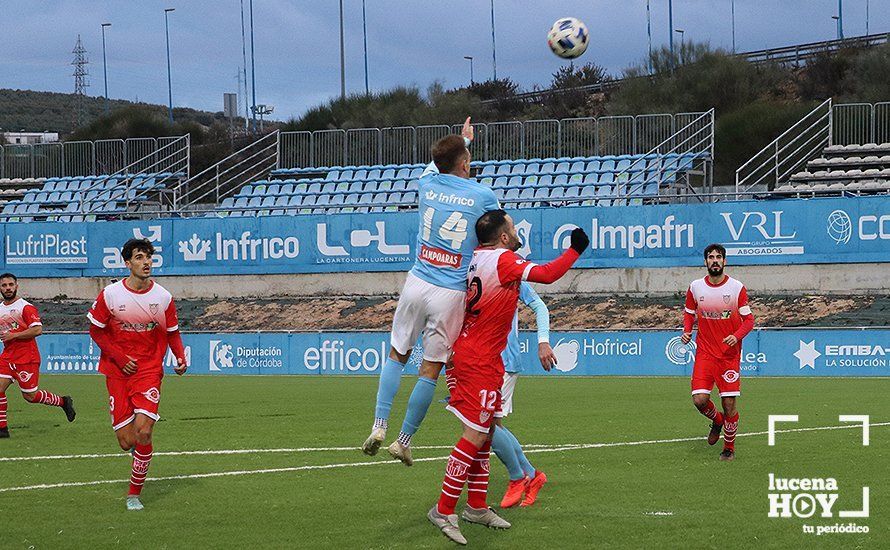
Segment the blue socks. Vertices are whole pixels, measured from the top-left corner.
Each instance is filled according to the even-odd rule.
[[[436,387],[436,380],[424,377],[419,377],[409,399],[406,413],[401,432],[408,436],[407,441],[410,442],[410,436],[414,435],[425,417],[433,399]]]
[[[511,482],[526,477],[514,443],[518,446],[518,442],[506,428],[500,426],[495,428],[492,438],[491,448],[507,469]]]
[[[405,365],[393,359],[388,357],[385,362],[381,370],[376,401],[375,416],[375,427],[381,427],[386,428],[386,421],[388,420],[394,397],[398,391],[400,383],[400,378]],[[382,426],[377,425],[382,421]]]
[[[514,434],[508,430],[506,430],[513,443],[513,447],[518,460],[525,475],[532,479],[535,476],[536,472],[535,468],[531,464],[524,453],[520,444]]]

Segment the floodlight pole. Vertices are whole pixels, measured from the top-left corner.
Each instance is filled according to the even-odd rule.
[[[735,23],[735,19],[734,0],[731,0],[731,11],[732,43],[732,51],[735,55],[736,51],[736,46]]]
[[[496,58],[496,52],[495,29],[495,17],[494,0],[490,0],[491,10],[491,27],[492,41],[493,69],[493,79],[497,81]]]
[[[172,125],[174,122],[172,104],[172,78],[171,71],[170,48],[169,34],[168,13],[175,11],[175,8],[167,8],[164,10],[165,18],[165,28],[166,42],[167,62],[168,84],[168,103],[169,121]]]
[[[362,0],[362,16],[363,30],[364,52],[365,85],[366,91],[366,95],[370,95],[369,93],[368,66],[368,55],[367,36],[366,17],[365,4],[365,0]]]
[[[345,87],[345,55],[344,32],[344,21],[343,0],[339,0],[340,29],[340,66],[341,94],[341,100],[345,100],[346,96]]]
[[[255,61],[254,38],[253,4],[253,0],[249,0],[249,12],[250,34],[251,64],[252,112],[252,127],[254,134],[257,130],[256,117],[256,98],[255,75]]]
[[[109,115],[108,85],[107,84],[107,66],[106,51],[105,28],[111,26],[111,23],[101,23],[102,37],[103,65],[104,89],[105,87],[104,109],[105,115]]]
[[[669,16],[669,46],[671,61],[671,67],[673,70],[674,64],[674,51],[673,38],[674,32],[673,23],[673,19],[672,0],[668,0]]]

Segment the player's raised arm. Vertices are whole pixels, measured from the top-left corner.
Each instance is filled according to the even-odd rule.
[[[550,284],[563,277],[586,249],[590,242],[585,232],[581,228],[576,228],[571,232],[570,243],[570,248],[557,258],[543,265],[539,265],[526,261],[514,253],[502,255],[499,261],[499,273],[502,283],[518,280],[525,280],[539,283]]]

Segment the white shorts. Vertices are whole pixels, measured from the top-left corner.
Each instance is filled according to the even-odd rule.
[[[519,373],[504,372],[504,376],[501,391],[501,417],[505,417],[513,412],[513,396],[516,384],[519,377]]]
[[[401,293],[393,320],[391,336],[391,346],[401,354],[408,354],[417,341],[418,336],[423,335],[423,360],[444,363],[450,358],[452,347],[460,332],[464,318],[466,292],[442,288],[431,284],[409,273]]]

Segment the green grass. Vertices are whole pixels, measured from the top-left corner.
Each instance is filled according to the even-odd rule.
[[[739,437],[735,463],[718,462],[719,449],[698,441],[583,449],[529,454],[531,461],[551,478],[534,507],[503,511],[513,529],[493,532],[472,524],[462,527],[472,546],[490,548],[608,548],[879,547],[886,544],[890,524],[887,491],[890,468],[890,425],[871,428],[871,446],[862,447],[860,429],[779,434],[777,446],[768,448],[766,435]],[[125,483],[0,493],[0,548],[202,547],[375,548],[452,548],[424,517],[438,494],[445,460],[419,462],[410,468],[378,458],[371,459],[355,451],[155,456],[149,477],[275,468],[373,462],[370,466],[148,482],[144,491],[145,512],[128,514],[124,509]],[[359,446],[369,432],[377,380],[370,377],[167,377],[163,388],[162,417],[155,431],[155,451]],[[688,380],[677,378],[527,378],[520,381],[510,427],[525,444],[567,444],[635,441],[704,436],[708,427],[689,402]],[[77,422],[68,426],[60,410],[24,403],[17,392],[9,391],[11,439],[0,440],[0,457],[108,453],[118,451],[109,423],[104,383],[100,377],[55,375],[42,378],[41,387],[74,395],[78,406]],[[801,427],[838,425],[838,414],[870,414],[872,423],[890,422],[889,379],[745,379],[740,403],[741,432],[766,431],[768,414],[799,414]],[[859,509],[862,485],[871,486],[870,519],[768,519],[767,473],[785,477],[835,477],[841,494],[836,509]],[[0,462],[0,487],[128,478],[129,458],[105,458]],[[453,445],[460,428],[453,416],[435,403],[414,445]],[[871,527],[868,535],[835,534],[818,536],[802,534],[802,524],[825,525],[851,521]],[[506,486],[506,472],[493,458],[490,503],[498,502]],[[392,416],[400,422],[413,379],[406,377]],[[445,457],[448,450],[415,450],[415,457]]]

